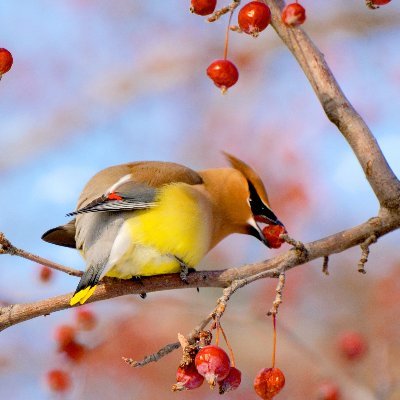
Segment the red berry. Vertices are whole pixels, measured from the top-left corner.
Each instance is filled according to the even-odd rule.
[[[285,383],[285,379],[284,375],[280,369],[276,368],[264,368],[259,372],[254,381],[254,388],[258,396],[260,396],[262,399],[269,400],[281,391]]]
[[[224,94],[228,88],[232,86],[237,82],[239,75],[238,71],[235,65],[231,61],[220,59],[222,60],[217,60],[210,64],[207,70],[207,74],[213,81],[216,86],[220,88]]]
[[[76,318],[77,325],[78,329],[87,331],[91,330],[95,327],[97,323],[97,319],[94,313],[90,310],[86,308],[76,308],[75,318]]]
[[[53,270],[50,268],[46,266],[41,266],[39,273],[39,277],[40,281],[45,282],[49,282],[53,275]]]
[[[71,342],[65,345],[61,348],[60,349],[66,356],[69,359],[73,362],[80,362],[84,356],[86,352],[86,348],[81,344],[75,341],[71,341]]]
[[[338,387],[335,383],[331,382],[324,382],[319,386],[318,391],[318,395],[317,399],[320,400],[340,400],[341,396],[340,397],[340,392]]]
[[[69,374],[64,371],[55,369],[50,371],[46,374],[46,382],[50,389],[55,392],[64,392],[68,390],[70,388],[71,384],[71,380]]]
[[[262,231],[265,238],[270,248],[277,248],[281,247],[282,243],[284,243],[284,240],[280,238],[280,235],[286,233],[286,229],[283,226],[279,225],[266,225],[263,229]]]
[[[371,0],[372,4],[376,5],[380,6],[378,5],[383,5],[387,4],[392,0]]]
[[[203,376],[199,374],[193,361],[192,363],[183,367],[179,367],[177,371],[176,378],[177,384],[173,385],[172,390],[174,391],[191,390],[195,389],[199,387],[203,384],[204,380]]]
[[[229,391],[237,389],[240,385],[241,381],[241,371],[234,367],[230,367],[229,373],[227,377],[220,382],[219,383],[219,394],[223,394]]]
[[[216,383],[221,381],[227,377],[229,373],[230,369],[230,361],[228,356],[225,351],[221,348],[217,346],[213,345],[209,345],[204,347],[200,349],[195,358],[195,363],[198,373],[204,377],[211,387],[215,387]]]
[[[13,63],[13,59],[12,55],[8,50],[4,48],[0,48],[0,76],[10,70]]]
[[[367,343],[364,337],[360,333],[352,331],[343,333],[338,339],[339,349],[343,356],[349,360],[357,360],[364,356],[367,350]]]
[[[190,9],[191,12],[199,15],[204,16],[211,14],[215,10],[216,6],[217,0],[191,0],[191,4]]]
[[[290,4],[289,4],[283,9],[282,14],[282,20],[286,25],[291,26],[296,26],[300,25],[304,23],[306,19],[306,12],[304,8],[300,4],[296,3],[292,3]]]
[[[271,12],[269,8],[265,3],[258,1],[252,1],[241,8],[238,15],[238,24],[242,31],[255,37],[268,26],[271,20]]]
[[[69,325],[61,325],[57,327],[56,328],[54,332],[54,337],[59,346],[60,349],[75,340],[75,335],[76,333],[75,328]]]

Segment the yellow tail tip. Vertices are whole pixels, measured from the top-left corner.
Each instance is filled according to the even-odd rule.
[[[89,286],[85,288],[74,294],[70,301],[70,306],[74,306],[78,303],[83,304],[87,301],[94,292],[97,286],[98,285],[92,286],[94,287]]]

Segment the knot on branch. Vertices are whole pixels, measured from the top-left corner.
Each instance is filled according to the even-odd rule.
[[[341,116],[341,110],[349,108],[348,104],[344,102],[338,102],[338,100],[330,95],[326,93],[322,93],[320,99],[324,110],[329,120],[334,124],[339,127],[343,122]]]
[[[14,255],[15,253],[15,248],[11,243],[5,236],[4,233],[0,232],[0,254],[7,254]]]
[[[358,272],[363,273],[361,274],[366,274],[365,265],[368,260],[369,252],[370,252],[369,248],[371,244],[377,242],[377,235],[373,234],[370,236],[360,245],[362,252],[360,260],[358,264]]]
[[[308,251],[305,246],[303,242],[299,241],[296,240],[292,238],[287,234],[281,234],[280,237],[283,240],[287,243],[293,246],[294,250],[296,250],[298,254],[299,260],[299,261],[304,262],[308,261]]]
[[[380,7],[375,5],[374,4],[372,0],[367,0],[365,1],[367,8],[371,9],[375,10],[373,9],[377,9]]]
[[[193,337],[190,342],[183,334],[178,333],[178,340],[182,348],[182,357],[179,365],[182,367],[187,366],[194,362],[195,357],[200,347],[203,347],[211,344],[212,338],[211,331],[200,331],[197,335]]]
[[[323,263],[322,272],[326,275],[328,276],[329,274],[328,266],[329,262],[329,256],[324,256],[323,259]]]

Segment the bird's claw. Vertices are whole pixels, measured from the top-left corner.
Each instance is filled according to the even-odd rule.
[[[175,256],[175,257],[179,263],[180,267],[180,278],[184,283],[188,284],[188,282],[187,277],[191,269],[192,271],[193,269],[194,268],[190,268],[184,261],[179,258]]]

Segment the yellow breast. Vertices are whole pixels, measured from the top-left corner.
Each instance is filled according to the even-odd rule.
[[[189,266],[196,266],[209,249],[211,237],[211,208],[207,199],[203,193],[189,185],[180,183],[166,186],[160,190],[157,200],[157,206],[150,209],[136,212],[126,222],[132,243],[132,247],[107,275],[122,276],[122,269],[125,276],[133,275],[152,275],[179,271],[179,265],[174,256],[178,257]]]

